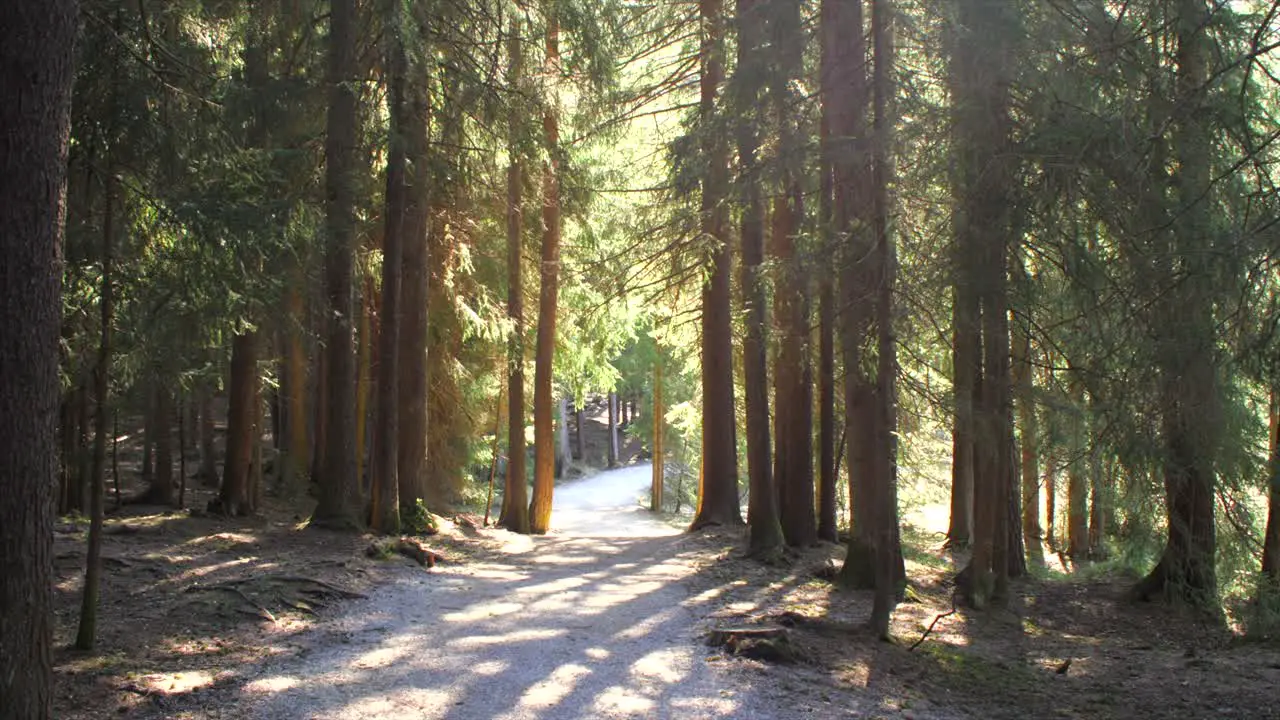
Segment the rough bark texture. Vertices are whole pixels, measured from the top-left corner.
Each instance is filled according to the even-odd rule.
[[[398,395],[400,302],[404,228],[406,151],[403,131],[412,122],[405,117],[407,106],[405,95],[407,60],[404,43],[403,7],[400,0],[390,0],[386,3],[387,49],[385,60],[387,77],[390,126],[386,180],[382,278],[382,297],[373,442],[374,448],[371,472],[372,526],[375,531],[387,534],[400,534],[398,467],[399,401]]]
[[[702,428],[702,453],[697,510],[690,530],[710,525],[742,525],[739,495],[732,356],[731,287],[732,248],[726,237],[726,199],[728,179],[728,148],[722,136],[712,129],[719,115],[718,101],[719,85],[723,79],[724,21],[722,0],[700,0],[699,9],[702,28],[700,42],[700,121],[705,128],[702,151],[706,161],[700,204],[702,237],[711,247],[711,270],[703,287],[701,327],[703,336],[701,363],[703,423]]]
[[[831,543],[838,541],[836,472],[837,466],[835,441],[836,431],[835,334],[836,312],[835,287],[837,261],[823,265],[819,270],[819,342],[818,381],[819,390],[818,537]],[[837,257],[839,245],[835,228],[830,128],[832,99],[828,92],[835,71],[835,52],[843,35],[829,17],[832,1],[821,3],[819,36],[820,48],[819,85],[821,109],[820,125],[819,188],[819,228],[823,254],[828,257]]]
[[[250,476],[254,447],[257,443],[258,433],[255,422],[257,413],[255,406],[258,381],[257,367],[258,337],[256,331],[237,334],[233,341],[230,377],[228,387],[227,443],[219,501],[221,512],[229,516],[248,515],[255,511],[250,481]]]
[[[331,3],[328,80],[330,94],[326,138],[326,226],[325,287],[326,301],[325,356],[327,421],[323,465],[319,470],[319,501],[313,517],[312,525],[342,529],[360,527],[355,425],[354,295],[355,209],[355,156],[357,140],[357,67],[356,48],[357,0],[335,0]]]
[[[426,73],[420,64],[412,63],[408,71],[417,81],[406,83],[404,124],[401,130],[406,156],[404,199],[404,217],[402,223],[402,266],[397,374],[397,471],[398,499],[402,512],[414,510],[418,500],[426,498],[426,477],[428,417],[427,413],[428,307],[429,284],[427,239],[428,227],[428,102]]]
[[[758,0],[737,0],[738,57],[732,85],[736,140],[739,160],[741,193],[740,236],[742,258],[740,282],[744,309],[745,338],[743,342],[743,365],[749,486],[748,515],[750,554],[765,555],[775,552],[784,542],[778,515],[778,502],[771,465],[772,451],[769,402],[767,312],[764,272],[764,214],[758,153],[760,142],[760,121],[757,107],[765,75],[766,54],[763,49],[763,7]]]
[[[544,169],[543,234],[539,309],[535,356],[534,419],[535,443],[535,478],[529,514],[531,531],[542,534],[550,529],[555,468],[553,365],[555,350],[561,225],[559,189],[559,142],[558,109],[554,106],[554,90],[543,116],[544,140],[551,159]],[[553,14],[548,20],[545,62],[549,77],[557,77],[559,70],[559,28],[557,20]]]
[[[42,720],[51,716],[51,697],[53,489],[57,480],[56,424],[59,394],[58,366],[61,298],[60,279],[72,60],[77,17],[76,3],[71,0],[23,0],[0,5],[0,112],[0,228],[0,252],[6,268],[0,276],[0,606],[5,614],[0,622],[0,720]]]
[[[1019,467],[1021,479],[1021,526],[1028,559],[1037,564],[1044,564],[1039,515],[1039,492],[1038,431],[1036,411],[1034,400],[1034,379],[1031,347],[1030,318],[1022,317],[1017,323],[1017,336],[1013,346],[1013,368],[1016,391],[1016,404],[1020,458]]]

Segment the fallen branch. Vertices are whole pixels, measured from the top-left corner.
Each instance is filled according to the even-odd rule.
[[[927,637],[931,634],[938,622],[945,618],[955,614],[957,611],[956,598],[956,594],[953,592],[951,610],[945,613],[940,614],[936,616],[919,639],[909,647],[908,652],[913,651],[924,642]]]

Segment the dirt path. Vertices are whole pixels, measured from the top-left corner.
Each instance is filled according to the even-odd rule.
[[[311,635],[300,656],[265,668],[242,687],[241,710],[254,718],[578,718],[582,717],[789,718],[807,711],[817,717],[847,717],[854,709],[812,700],[823,707],[800,707],[786,700],[769,671],[714,659],[700,641],[708,599],[690,595],[685,583],[699,554],[689,538],[649,515],[637,502],[649,484],[650,466],[639,465],[600,474],[556,489],[553,534],[529,540],[524,551],[493,561],[447,566],[384,587]]]

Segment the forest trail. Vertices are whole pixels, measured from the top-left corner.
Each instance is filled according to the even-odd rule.
[[[318,627],[299,656],[270,666],[244,685],[241,711],[253,718],[443,718],[451,720],[612,717],[675,718],[793,718],[803,709],[776,688],[779,679],[712,656],[701,640],[710,597],[691,596],[684,581],[695,571],[700,551],[676,528],[650,515],[638,502],[649,486],[650,465],[642,464],[606,472],[556,488],[552,534],[530,540],[514,554],[463,564],[438,566],[434,571],[406,578],[348,606],[339,617]],[[850,717],[856,709],[844,703],[840,709],[814,697],[804,700],[813,717]]]

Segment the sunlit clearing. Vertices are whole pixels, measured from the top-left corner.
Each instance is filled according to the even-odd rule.
[[[672,649],[664,649],[649,653],[632,664],[631,675],[637,679],[650,678],[666,683],[677,683],[686,671],[681,654]]]
[[[211,672],[195,670],[168,674],[146,675],[141,678],[141,684],[150,690],[155,692],[169,694],[178,694],[185,693],[212,685],[215,679]]]
[[[530,629],[495,635],[480,635],[468,637],[457,638],[448,642],[449,646],[463,649],[470,648],[475,648],[527,641],[542,640],[559,637],[567,634],[569,629]]]
[[[244,687],[246,692],[251,694],[258,693],[267,694],[276,693],[288,690],[300,685],[300,681],[296,678],[292,676],[283,675],[281,676],[274,676],[256,679],[248,683]]]
[[[590,674],[589,668],[578,664],[566,664],[557,668],[546,678],[528,688],[519,700],[520,707],[549,707],[559,702],[572,691],[580,679]]]

